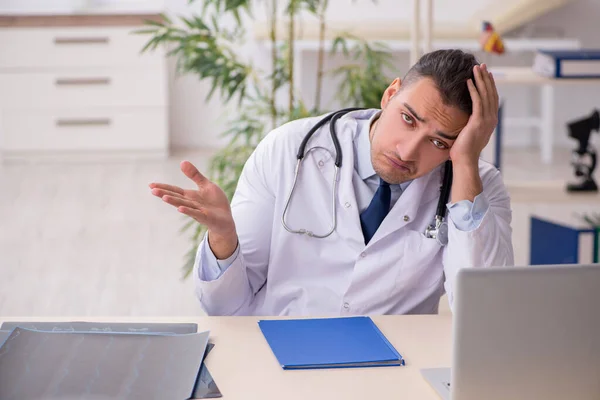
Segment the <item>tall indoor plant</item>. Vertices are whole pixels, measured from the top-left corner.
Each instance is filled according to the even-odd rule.
[[[329,73],[343,78],[338,92],[340,102],[345,106],[377,108],[383,93],[389,82],[386,74],[393,69],[390,52],[381,44],[373,44],[349,35],[342,35],[327,43],[325,39],[327,26],[325,15],[329,0],[288,0],[284,12],[288,28],[285,38],[278,37],[278,0],[268,0],[268,25],[270,29],[270,68],[267,72],[254,67],[251,59],[241,59],[235,51],[237,45],[248,38],[242,20],[252,19],[252,0],[204,0],[202,12],[198,15],[174,19],[164,14],[162,22],[147,22],[148,26],[137,32],[151,37],[142,51],[151,51],[161,44],[167,47],[169,57],[176,57],[178,73],[191,74],[212,84],[207,100],[218,90],[225,106],[235,100],[238,112],[229,119],[227,128],[222,134],[228,139],[227,143],[211,160],[208,174],[225,192],[231,201],[244,163],[267,132],[276,126],[294,119],[322,114],[328,111],[321,103],[326,53],[343,55],[347,63]],[[294,61],[296,39],[294,33],[298,24],[297,17],[303,9],[317,19],[319,25],[318,60],[314,106],[309,110],[295,84]],[[187,277],[192,269],[197,248],[206,228],[190,219],[183,227],[182,232],[191,231],[192,245],[185,257],[182,276]],[[225,28],[222,21],[232,18],[236,23],[234,28]],[[287,101],[277,102],[280,93],[284,93]]]

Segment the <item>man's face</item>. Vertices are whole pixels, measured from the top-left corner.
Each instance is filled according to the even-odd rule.
[[[456,137],[468,121],[469,115],[456,107],[445,105],[435,84],[430,78],[420,78],[406,87],[402,87],[398,78],[388,87],[382,99],[382,113],[371,130],[371,158],[374,169],[378,175],[388,183],[398,184],[427,174],[449,158],[449,151]]]

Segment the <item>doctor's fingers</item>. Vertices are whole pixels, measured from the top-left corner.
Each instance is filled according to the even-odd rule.
[[[490,73],[487,68],[487,65],[484,64],[484,68],[481,71],[483,81],[486,88],[486,95],[484,100],[487,106],[486,109],[486,116],[491,114],[496,113],[495,108],[495,98],[496,94],[495,94],[493,82],[491,78]]]
[[[207,222],[210,220],[206,214],[206,210],[202,208],[200,209],[190,208],[183,206],[181,206],[177,208],[178,211],[194,219],[201,224],[206,226],[210,226]]]
[[[477,91],[479,95],[481,102],[481,115],[486,115],[489,111],[490,106],[489,101],[489,97],[487,85],[484,75],[488,75],[484,64],[481,66],[476,66],[474,69],[474,75],[476,86]]]
[[[156,183],[152,183],[148,186],[152,189],[159,189],[166,190],[172,192],[179,193],[177,194],[183,195],[185,194],[185,190],[177,186],[169,185],[170,184]]]
[[[191,200],[183,198],[170,196],[167,195],[162,197],[163,201],[176,207],[184,206],[185,207],[193,209],[199,209],[202,207],[201,204]]]
[[[205,176],[201,174],[197,168],[191,163],[188,161],[183,161],[180,165],[181,171],[199,187],[203,184],[209,181]]]
[[[470,93],[472,101],[472,114],[471,118],[481,118],[482,114],[482,101],[473,81],[470,78],[467,82],[468,89]]]
[[[180,194],[175,192],[163,189],[153,188],[155,189],[152,189],[151,193],[157,197],[162,198],[165,196],[168,196],[180,198],[185,198],[185,195]]]

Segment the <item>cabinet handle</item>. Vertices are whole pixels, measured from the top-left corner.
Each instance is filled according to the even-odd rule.
[[[53,42],[57,45],[69,45],[90,44],[109,44],[109,37],[56,37]]]
[[[107,118],[96,118],[98,119],[90,118],[85,119],[58,119],[55,124],[60,127],[73,126],[107,126],[111,124],[111,120]]]
[[[110,85],[110,78],[100,77],[98,78],[59,78],[55,80],[55,85],[60,86],[65,86],[86,85]]]

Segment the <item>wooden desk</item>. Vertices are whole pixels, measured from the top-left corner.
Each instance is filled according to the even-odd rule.
[[[373,316],[373,320],[406,360],[406,366],[369,368],[286,371],[279,366],[257,324],[259,318],[253,317],[150,318],[17,318],[0,318],[1,321],[77,321],[148,322],[197,322],[199,331],[210,330],[210,339],[216,346],[207,357],[206,364],[223,394],[223,400],[252,399],[270,400],[317,399],[371,400],[384,399],[438,400],[438,396],[420,374],[420,367],[447,367],[451,365],[451,316]]]

